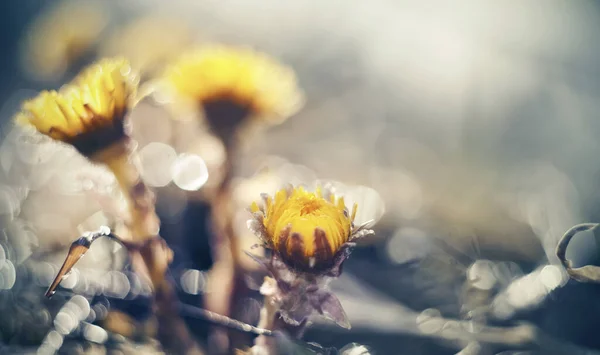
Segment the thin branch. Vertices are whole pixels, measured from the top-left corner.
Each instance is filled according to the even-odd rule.
[[[577,234],[581,232],[595,230],[599,224],[589,223],[584,224],[580,224],[573,227],[566,232],[560,240],[556,249],[556,254],[569,275],[574,279],[581,282],[600,282],[600,267],[591,265],[587,265],[582,267],[576,268],[572,267],[572,261],[566,258],[566,252],[571,239]]]
[[[212,312],[208,310],[181,303],[180,304],[180,311],[183,316],[186,316],[204,320],[212,324],[243,332],[257,335],[270,337],[274,336],[274,332],[271,330],[253,326],[243,322]]]

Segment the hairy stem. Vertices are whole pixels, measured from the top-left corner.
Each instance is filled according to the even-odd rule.
[[[233,174],[233,158],[235,149],[231,145],[227,145],[227,154],[224,168],[225,174],[212,203],[212,220],[214,228],[212,235],[211,245],[214,263],[209,274],[210,283],[218,282],[218,287],[211,287],[211,292],[206,295],[205,302],[207,310],[227,316],[232,316],[235,302],[240,286],[240,274],[238,258],[238,243],[233,228],[233,213],[231,203],[231,181]],[[214,331],[221,334],[214,339],[223,339],[222,344],[215,344],[219,352],[226,353],[234,344],[238,339],[232,339],[233,334],[226,335],[223,329],[215,329]]]
[[[266,276],[264,282],[261,288],[261,293],[264,297],[264,301],[263,306],[260,312],[260,317],[258,325],[258,328],[271,330],[272,332],[276,327],[277,313],[279,309],[278,304],[273,296],[276,294],[277,282],[272,278]],[[275,339],[264,335],[261,335],[255,338],[254,345],[251,350],[251,354],[256,355],[273,355],[277,354]]]
[[[120,143],[107,149],[113,149],[114,154],[107,157],[104,161],[107,166],[114,174],[120,187],[124,193],[127,200],[131,219],[129,225],[132,241],[143,241],[158,234],[160,225],[159,219],[155,212],[155,198],[154,194],[145,184],[141,178],[139,170],[132,160],[134,152],[124,143],[121,145]],[[111,153],[111,150],[105,153]]]
[[[158,337],[165,350],[179,354],[202,354],[190,333],[185,323],[178,315],[178,301],[172,283],[165,275],[172,258],[172,252],[163,239],[158,236],[160,222],[155,210],[155,198],[153,193],[144,183],[137,167],[132,160],[134,153],[128,141],[117,143],[101,152],[101,156],[95,156],[96,160],[103,162],[114,174],[127,200],[130,214],[129,229],[132,242],[143,244],[140,248],[130,251],[133,266],[136,271],[150,280],[155,294],[154,310],[158,319],[159,329]]]

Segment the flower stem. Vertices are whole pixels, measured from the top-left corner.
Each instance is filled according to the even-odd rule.
[[[275,330],[276,326],[276,319],[279,308],[278,304],[275,299],[274,296],[276,292],[277,282],[272,278],[266,276],[264,282],[261,288],[261,293],[264,297],[264,301],[263,306],[260,312],[260,319],[257,327],[262,329]],[[273,355],[277,354],[275,339],[264,335],[260,335],[255,338],[254,345],[251,350],[251,354],[256,355]]]
[[[210,282],[218,282],[218,287],[211,287],[212,291],[206,295],[205,302],[206,308],[211,311],[226,316],[233,316],[234,304],[242,286],[240,279],[240,274],[238,258],[238,243],[233,228],[233,213],[231,203],[231,181],[233,174],[233,160],[235,149],[227,143],[226,148],[227,153],[224,165],[224,177],[219,186],[216,194],[212,202],[212,220],[214,227],[212,235],[211,246],[214,262],[209,274]],[[227,339],[227,343],[214,344],[220,352],[228,353],[227,348],[232,349],[240,339],[232,339],[236,336],[232,334],[225,335],[223,329],[214,329],[218,336],[213,339]]]
[[[142,180],[139,170],[132,160],[134,153],[130,145],[125,142],[120,142],[104,151],[107,155],[104,161],[107,166],[114,174],[120,187],[124,193],[127,200],[131,219],[129,227],[133,241],[143,241],[158,234],[160,226],[160,222],[158,217],[155,212],[155,197],[153,193]]]
[[[128,225],[132,242],[137,244],[141,242],[141,247],[130,251],[133,267],[139,273],[150,280],[154,291],[154,308],[159,324],[158,337],[165,350],[179,354],[203,354],[193,339],[185,323],[178,315],[178,300],[172,284],[165,274],[172,259],[172,251],[158,234],[160,225],[160,221],[155,211],[155,198],[153,193],[142,180],[139,170],[133,162],[134,152],[128,141],[123,141],[112,145],[93,158],[95,160],[103,162],[114,174],[127,200],[130,214],[130,220]]]

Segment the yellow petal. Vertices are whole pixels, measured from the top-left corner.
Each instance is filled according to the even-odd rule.
[[[303,96],[297,86],[294,72],[278,63],[273,59],[247,48],[239,48],[220,45],[207,45],[196,50],[185,53],[167,69],[160,80],[186,101],[193,101],[203,103],[216,98],[227,99],[251,108],[253,116],[269,118],[284,113],[284,119],[295,112],[299,106],[295,103],[302,101],[298,98]],[[296,109],[287,107],[291,101]]]

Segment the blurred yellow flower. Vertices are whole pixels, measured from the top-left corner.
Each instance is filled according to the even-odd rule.
[[[162,87],[173,100],[184,101],[193,105],[201,104],[205,110],[213,103],[225,102],[236,105],[249,116],[256,116],[268,121],[277,123],[284,120],[298,110],[303,102],[303,95],[299,89],[294,71],[266,55],[248,48],[219,45],[209,45],[182,55],[177,61],[167,68],[160,82]]]
[[[182,51],[193,42],[192,30],[178,19],[171,19],[157,14],[140,18],[115,31],[101,46],[100,53],[104,56],[123,56],[127,58],[135,69],[143,74],[151,73],[162,67],[169,61],[176,58]]]
[[[70,84],[57,91],[43,91],[36,97],[23,103],[21,112],[15,119],[21,123],[30,123],[41,133],[49,136],[54,139],[72,144],[85,155],[89,155],[123,137],[124,133],[123,123],[125,115],[130,107],[137,88],[137,80],[126,60],[119,58],[114,59],[105,59],[93,64],[80,73]]]
[[[93,48],[101,34],[108,24],[108,17],[102,3],[86,1],[62,1],[57,6],[42,14],[32,25],[26,38],[24,50],[25,68],[43,79],[55,79],[63,75],[69,65],[78,60]]]
[[[334,258],[343,245],[350,241],[354,231],[354,226],[353,222],[357,211],[357,205],[355,204],[350,215],[345,205],[343,197],[338,198],[334,195],[329,193],[324,195],[320,187],[314,192],[308,192],[303,187],[279,190],[275,195],[274,199],[265,195],[264,206],[259,206],[256,202],[252,203],[250,210],[254,214],[262,212],[262,236],[267,246],[278,254],[282,260],[294,268],[304,271],[321,271],[332,266],[334,262]]]

